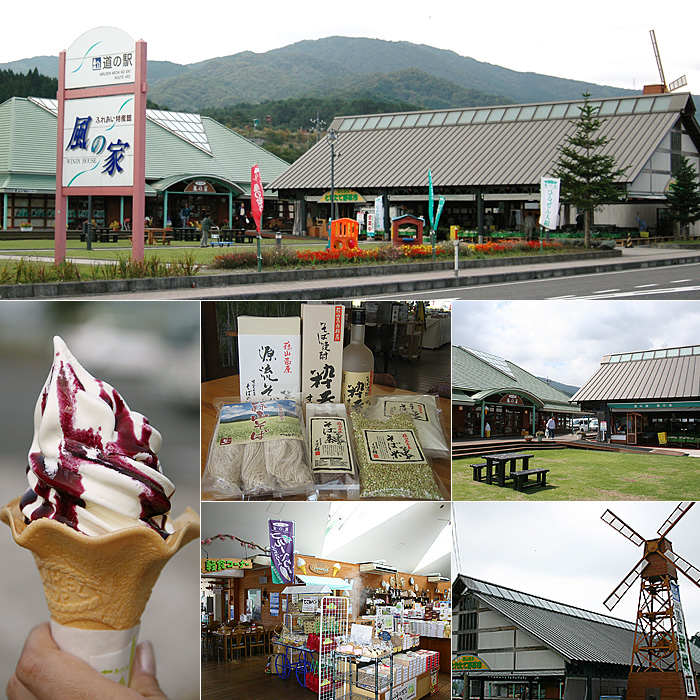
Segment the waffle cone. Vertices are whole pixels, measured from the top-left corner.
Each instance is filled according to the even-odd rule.
[[[172,522],[175,532],[165,539],[149,527],[138,526],[100,536],[88,536],[47,517],[26,524],[17,498],[0,510],[0,519],[10,527],[16,543],[32,552],[40,574],[51,619],[65,626],[96,630],[126,630],[138,625],[154,585],[166,563],[181,547],[199,535],[199,517],[189,508],[178,518]]]

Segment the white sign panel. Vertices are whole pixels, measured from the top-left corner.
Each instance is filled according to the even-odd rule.
[[[127,95],[112,96],[67,100],[65,104],[64,120],[63,187],[96,187],[133,186],[133,154],[135,113],[133,96]]]
[[[384,204],[383,197],[377,197],[374,204],[375,230],[378,231],[384,231]]]
[[[72,89],[131,83],[135,83],[135,41],[126,33],[114,27],[99,27],[86,32],[73,42],[66,52],[66,64],[65,85],[66,89]]]
[[[540,215],[539,224],[544,227],[550,230],[556,229],[558,225],[559,215],[560,178],[541,178],[541,190]]]
[[[680,661],[681,665],[688,697],[697,697],[695,682],[690,655],[689,643],[687,636],[685,623],[680,596],[678,584],[674,581],[670,581],[671,596],[673,603],[673,609],[674,621]]]

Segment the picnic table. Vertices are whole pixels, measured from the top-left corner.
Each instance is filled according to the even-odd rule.
[[[529,466],[529,460],[535,455],[531,454],[507,452],[509,453],[500,453],[482,456],[486,463],[486,483],[491,484],[495,478],[499,487],[505,486],[506,480],[514,479],[512,474],[517,471],[518,462],[522,462],[522,470],[528,470]],[[506,465],[510,466],[509,473],[506,475]]]

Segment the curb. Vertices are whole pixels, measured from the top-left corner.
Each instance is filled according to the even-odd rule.
[[[370,282],[353,286],[320,287],[315,289],[306,288],[302,290],[293,289],[277,292],[249,292],[242,295],[235,295],[236,298],[253,300],[260,299],[313,300],[355,298],[366,296],[409,293],[511,282],[568,277],[606,272],[662,267],[700,262],[700,255],[681,258],[646,261],[633,261],[608,264],[596,264],[573,268],[559,268],[530,271],[484,274],[454,277],[454,276],[391,282]],[[201,295],[196,298],[203,300],[220,300],[222,295]]]
[[[285,282],[306,282],[310,280],[336,279],[432,272],[453,272],[454,265],[453,261],[331,268],[327,267],[269,271],[174,277],[25,284],[0,285],[0,299],[32,299],[74,296],[162,291],[193,288],[201,289]],[[548,263],[556,264],[574,261],[606,259],[622,257],[622,250],[606,250],[550,255],[534,255],[504,259],[498,258],[460,261],[460,273],[466,270],[499,267],[505,265],[526,265]],[[292,289],[280,298],[306,298],[306,293],[327,292],[326,287],[307,292]],[[240,295],[242,298],[278,298],[270,293]],[[439,278],[428,282],[428,289],[438,285]],[[411,291],[419,281],[415,279],[404,291]],[[443,286],[464,286],[466,278],[459,277],[460,285],[452,284]],[[380,282],[372,286],[382,286]]]

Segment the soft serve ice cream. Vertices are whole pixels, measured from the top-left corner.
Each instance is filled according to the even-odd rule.
[[[34,415],[34,438],[29,452],[27,472],[29,488],[20,501],[20,508],[27,522],[48,518],[64,523],[87,535],[100,535],[138,525],[150,527],[166,538],[173,530],[167,520],[174,486],[162,473],[157,455],[162,443],[161,434],[152,427],[144,416],[131,410],[118,392],[108,384],[91,376],[75,359],[62,339],[56,335],[54,339],[54,360],[48,377],[36,405]]]

